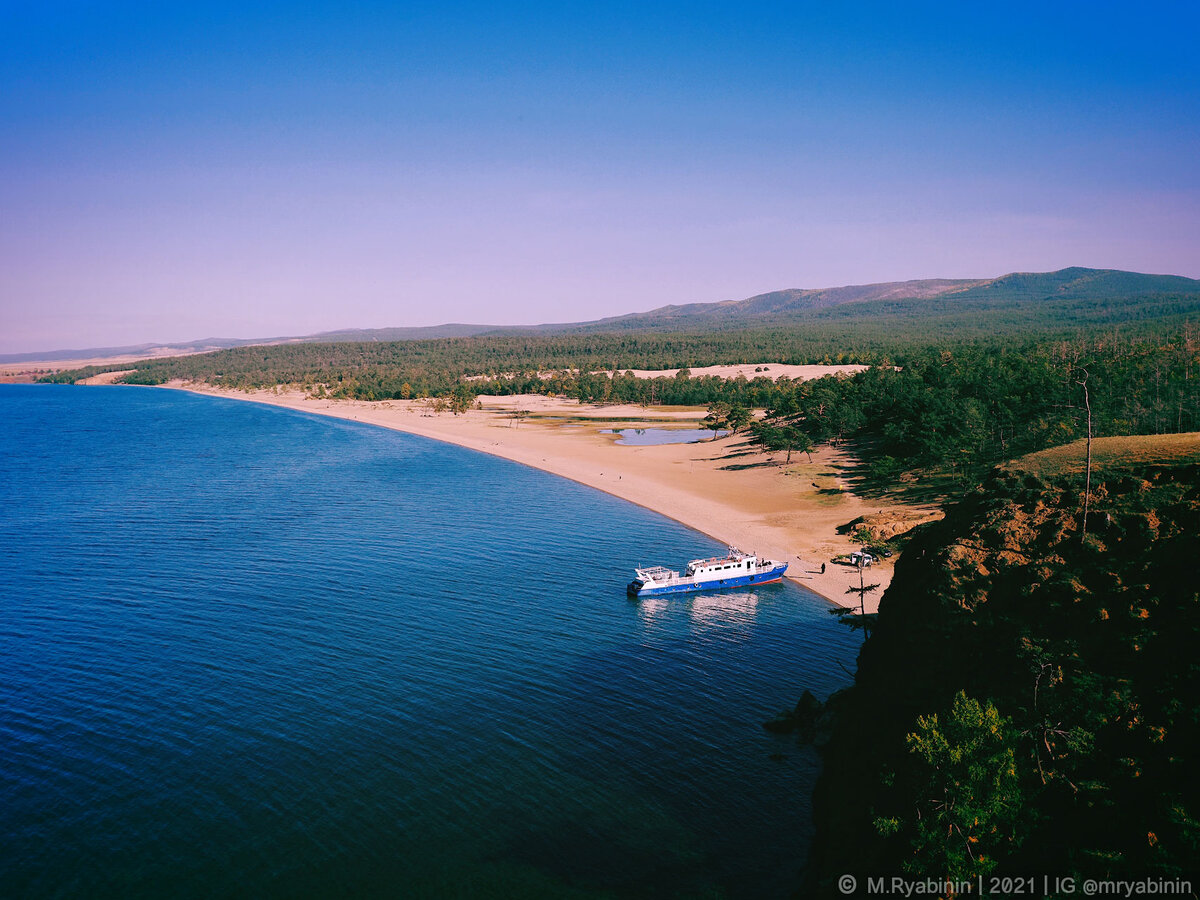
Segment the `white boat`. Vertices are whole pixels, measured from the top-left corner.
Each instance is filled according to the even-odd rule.
[[[730,546],[727,556],[690,561],[683,575],[662,565],[635,569],[636,578],[628,584],[628,594],[639,597],[766,584],[780,581],[787,569],[788,563],[760,558],[754,553],[744,553]]]

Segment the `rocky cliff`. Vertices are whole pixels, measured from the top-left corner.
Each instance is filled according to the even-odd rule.
[[[842,698],[817,797],[817,840],[804,892],[837,897],[836,880],[843,873],[959,878],[1040,873],[1122,877],[1184,874],[1200,859],[1200,793],[1194,767],[1200,727],[1200,435],[1096,441],[1085,534],[1083,445],[1008,464],[939,521],[923,527],[904,555],[861,655],[855,686]]]

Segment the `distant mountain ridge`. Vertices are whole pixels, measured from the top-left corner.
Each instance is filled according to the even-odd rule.
[[[743,300],[665,306],[645,313],[634,313],[585,323],[585,328],[643,323],[649,320],[661,321],[700,318],[735,321],[747,317],[777,316],[872,300],[926,299],[957,290],[987,283],[979,280],[928,279],[819,289],[787,289],[760,294]]]
[[[777,326],[792,323],[876,315],[927,318],[934,322],[940,316],[959,315],[972,310],[1017,314],[1028,304],[1061,303],[1066,318],[1085,316],[1095,320],[1105,317],[1114,321],[1158,316],[1162,310],[1151,303],[1137,309],[1134,301],[1165,297],[1195,300],[1200,315],[1200,280],[1179,276],[1135,273],[1120,270],[1073,267],[1046,273],[1013,273],[990,279],[927,279],[814,289],[784,289],[737,300],[662,306],[653,310],[576,323],[550,323],[528,326],[451,323],[436,326],[338,330],[303,336],[250,339],[212,339],[182,343],[0,355],[0,363],[91,358],[143,353],[147,356],[199,352],[243,346],[300,342],[397,341],[476,336],[507,333],[556,334],[638,331],[680,331]]]
[[[1047,300],[1082,300],[1099,301],[1176,294],[1200,296],[1200,280],[1170,275],[1151,275],[1121,271],[1074,267],[1047,273],[1014,273],[990,279],[929,279],[809,290],[790,289],[771,292],[736,301],[661,307],[651,311],[608,318],[573,327],[591,331],[641,329],[685,324],[712,327],[740,327],[752,325],[776,325],[788,320],[822,315],[851,315],[881,310],[918,313],[975,303],[992,307],[998,304],[1017,304]]]
[[[185,355],[248,346],[261,346],[309,342],[376,341],[393,341],[470,336],[501,330],[498,326],[483,325],[447,324],[435,326],[370,329],[348,329],[301,336],[244,339],[234,338],[208,338],[195,341],[168,343],[148,343],[127,346],[28,352],[12,354],[0,354],[0,364],[14,364],[28,362],[72,361],[123,356],[139,356],[143,358]]]
[[[208,338],[195,341],[175,343],[147,343],[117,347],[104,347],[81,349],[66,349],[8,354],[0,354],[0,363],[9,364],[13,363],[87,359],[137,355],[147,358],[160,355],[177,355],[223,349],[265,342],[261,340],[229,339]]]

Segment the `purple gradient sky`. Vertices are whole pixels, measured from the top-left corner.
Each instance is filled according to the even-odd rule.
[[[6,3],[0,4],[0,353],[447,322],[529,323],[589,319],[672,303],[740,298],[767,290],[929,277],[975,277],[1079,265],[1200,276],[1200,14],[1193,3],[995,5],[982,11],[965,4],[549,5],[223,4]]]

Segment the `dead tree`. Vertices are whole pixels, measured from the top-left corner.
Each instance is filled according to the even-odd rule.
[[[1087,421],[1086,455],[1085,474],[1085,491],[1081,530],[1081,543],[1086,539],[1087,527],[1087,521],[1090,503],[1090,492],[1092,469],[1092,450],[1093,428],[1089,389],[1087,383],[1089,375],[1086,369],[1082,369],[1084,375],[1083,380],[1077,382],[1083,389]]]

